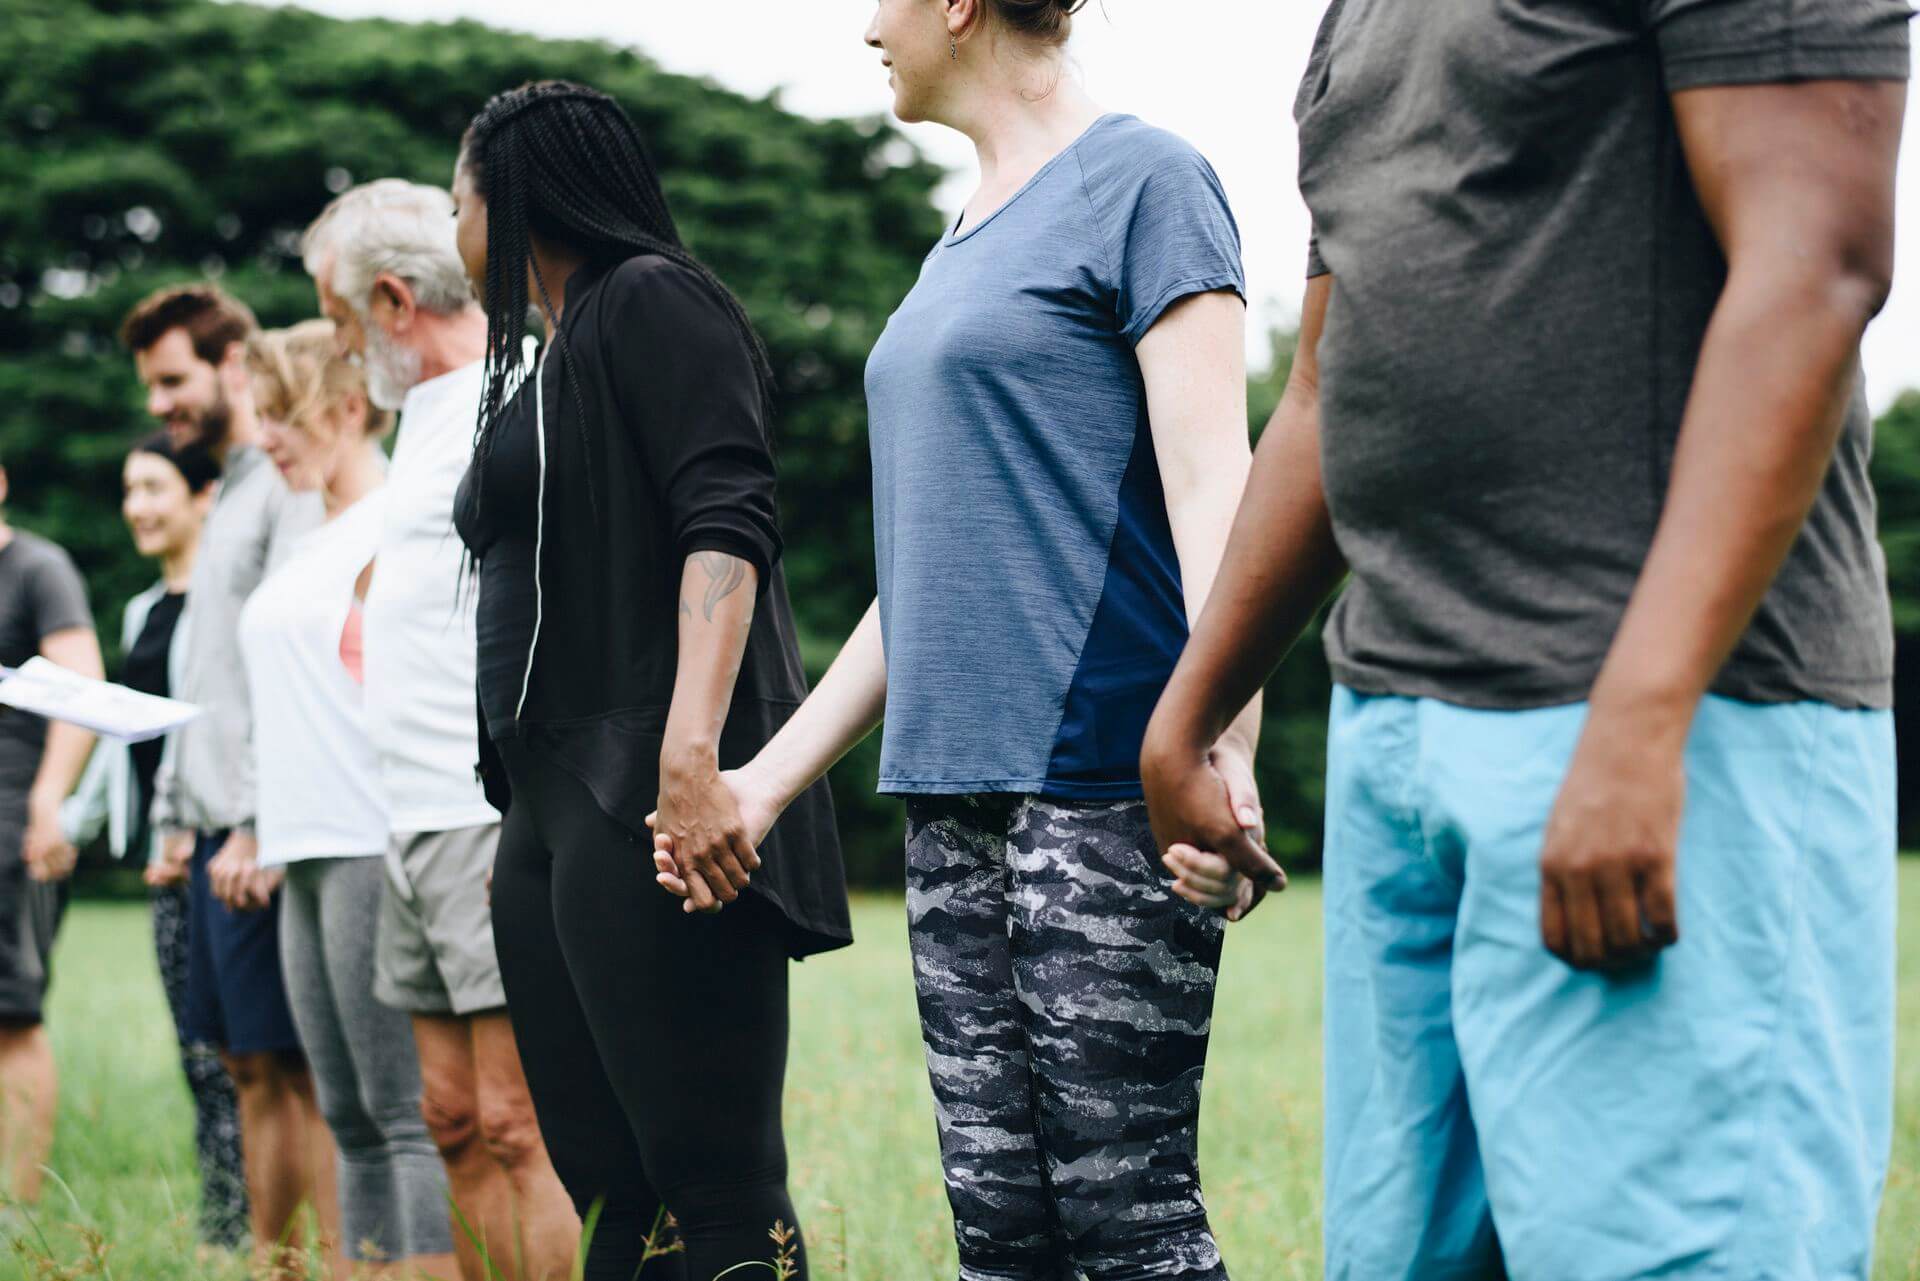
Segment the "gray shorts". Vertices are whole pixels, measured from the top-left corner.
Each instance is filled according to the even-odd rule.
[[[374,993],[383,1004],[411,1013],[466,1015],[504,1008],[506,1003],[494,947],[486,882],[500,834],[498,823],[446,831],[393,834],[386,857],[387,881],[378,919]]]
[[[21,1026],[41,1023],[54,938],[64,907],[67,883],[51,884],[33,881],[28,875],[23,855],[25,815],[0,810],[0,1022]]]

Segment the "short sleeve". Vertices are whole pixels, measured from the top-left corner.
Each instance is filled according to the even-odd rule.
[[[1306,278],[1310,279],[1331,274],[1329,268],[1321,255],[1317,229],[1310,234],[1306,258]]]
[[[1087,179],[1110,261],[1121,329],[1128,341],[1137,344],[1171,305],[1191,295],[1227,289],[1246,297],[1239,232],[1222,185],[1209,163],[1189,145],[1169,134],[1151,131],[1134,146],[1102,156],[1088,167]]]
[[[681,559],[700,551],[720,551],[753,564],[763,591],[782,552],[775,496],[775,474],[753,359],[719,293],[693,270],[662,258],[644,257],[625,262],[611,277],[605,355],[621,413],[625,415],[668,516],[677,555]]]
[[[77,628],[93,628],[93,621],[83,580],[65,552],[55,547],[49,547],[49,554],[40,559],[28,581],[29,602],[35,637],[41,641],[52,634]]]
[[[1909,24],[1914,12],[1906,0],[1720,0],[1641,0],[1645,22],[1656,40],[1669,90],[1816,79],[1906,79],[1909,75]]]

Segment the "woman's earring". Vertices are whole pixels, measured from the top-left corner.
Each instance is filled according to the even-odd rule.
[[[950,51],[952,60],[957,62],[958,58],[958,46],[957,37],[950,37]]]

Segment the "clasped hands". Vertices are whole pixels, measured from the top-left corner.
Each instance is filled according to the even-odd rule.
[[[253,830],[237,827],[228,836],[220,849],[207,864],[209,886],[214,898],[235,912],[264,910],[272,905],[272,896],[285,878],[281,868],[262,868],[258,866],[258,842]]]
[[[683,901],[687,912],[717,912],[747,888],[761,861],[756,851],[788,802],[751,763],[736,770],[663,768],[660,808],[645,819],[654,836],[656,882]],[[1268,889],[1284,888],[1285,875],[1265,852],[1261,811],[1249,753],[1223,746],[1207,757],[1202,771],[1161,790],[1170,802],[1164,813],[1174,817],[1173,799],[1193,802],[1204,817],[1194,823],[1164,822],[1155,809],[1154,827],[1176,894],[1200,906],[1224,912],[1230,920],[1239,920],[1255,907]],[[1210,836],[1229,829],[1235,838],[1227,855]],[[1232,860],[1235,855],[1249,864],[1245,869]]]
[[[663,760],[659,807],[644,820],[653,833],[656,880],[665,890],[684,900],[684,911],[712,913],[737,900],[762,864],[757,849],[786,804],[747,767],[723,772],[709,755]]]
[[[66,838],[60,819],[61,796],[36,790],[29,793],[27,823],[22,844],[22,855],[29,878],[37,882],[51,883],[63,880],[71,874],[77,860],[76,847]]]
[[[1231,734],[1203,754],[1155,750],[1150,744],[1142,759],[1142,777],[1152,828],[1165,867],[1173,875],[1172,892],[1197,906],[1223,912],[1229,921],[1242,920],[1270,891],[1285,889],[1286,875],[1265,848],[1264,821],[1249,749]]]

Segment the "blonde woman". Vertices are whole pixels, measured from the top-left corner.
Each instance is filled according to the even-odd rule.
[[[361,695],[360,606],[382,528],[384,459],[377,442],[391,420],[371,410],[361,373],[336,354],[333,324],[317,320],[255,338],[247,356],[266,451],[292,490],[321,494],[327,519],[299,543],[250,598],[240,618],[240,642],[255,714],[259,865],[285,869],[280,936],[282,964],[295,1023],[313,1070],[319,1106],[337,1145],[341,1244],[357,1275],[454,1275],[445,1174],[420,1112],[421,1073],[408,1020],[373,997],[374,942],[389,824]]]

